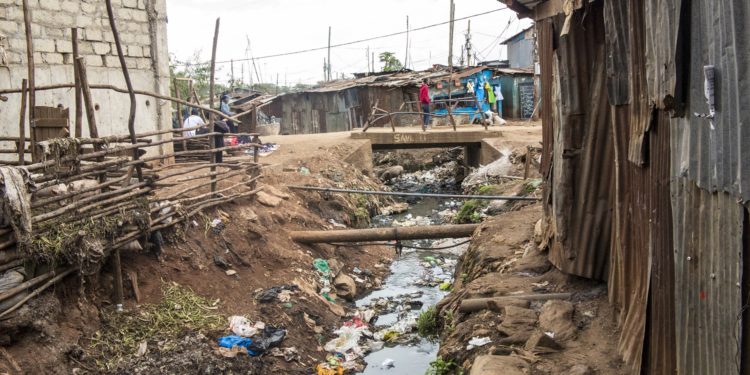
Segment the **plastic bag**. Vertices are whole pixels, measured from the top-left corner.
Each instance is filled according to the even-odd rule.
[[[313,266],[320,272],[326,275],[330,274],[331,270],[327,261],[323,259],[315,259],[313,262]]]
[[[257,322],[253,325],[251,325],[249,320],[242,316],[233,316],[229,318],[229,327],[232,332],[236,335],[244,337],[251,337],[256,335],[257,333],[265,328],[265,324],[262,322]]]
[[[217,340],[220,347],[231,349],[235,347],[245,348],[250,355],[255,356],[259,354],[254,352],[249,349],[253,342],[251,339],[234,335],[222,337]]]
[[[269,349],[275,347],[279,346],[284,339],[286,335],[287,331],[283,328],[279,328],[271,326],[266,326],[262,332],[262,336],[257,338],[248,346],[248,350],[259,354],[263,353]]]

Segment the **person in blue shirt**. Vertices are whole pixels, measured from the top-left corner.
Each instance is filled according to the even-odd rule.
[[[233,116],[236,114],[230,110],[229,104],[229,95],[223,94],[221,98],[220,111],[224,114],[228,116]],[[237,133],[237,130],[232,120],[226,120],[226,123],[231,133]]]

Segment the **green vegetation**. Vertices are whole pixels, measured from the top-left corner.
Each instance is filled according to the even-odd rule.
[[[524,189],[524,193],[526,194],[530,194],[532,193],[541,185],[542,181],[541,179],[533,179],[535,180],[531,180],[525,184]]]
[[[456,365],[453,361],[447,360],[449,361],[444,360],[442,357],[438,357],[436,360],[430,363],[430,366],[424,375],[463,375],[463,370]]]
[[[455,222],[460,224],[473,223],[477,223],[481,222],[481,212],[487,203],[482,201],[473,199],[465,201],[459,210],[454,219]]]
[[[433,337],[437,336],[438,332],[438,324],[437,320],[438,316],[435,306],[431,306],[426,310],[421,313],[417,319],[417,329],[419,334],[424,337]]]
[[[379,56],[379,61],[385,64],[382,69],[383,72],[390,72],[399,71],[403,69],[403,65],[398,59],[393,52],[382,52]]]
[[[182,287],[175,283],[162,285],[163,300],[157,305],[144,305],[137,311],[131,311],[119,313],[111,310],[102,314],[102,327],[91,340],[91,346],[97,353],[97,363],[101,369],[112,370],[120,359],[135,355],[140,344],[146,341],[149,345],[159,341],[159,347],[164,350],[168,350],[175,345],[179,335],[187,331],[203,333],[223,327],[226,323],[225,317],[212,313],[215,304],[196,294],[189,288]]]

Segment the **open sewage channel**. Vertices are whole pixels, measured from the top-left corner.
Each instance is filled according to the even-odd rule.
[[[381,288],[358,300],[356,304],[361,316],[374,315],[370,322],[375,341],[364,358],[366,366],[362,374],[370,375],[381,374],[424,374],[437,357],[439,346],[437,337],[431,338],[421,337],[417,331],[417,319],[421,313],[436,305],[449,291],[453,283],[453,276],[458,257],[468,248],[468,239],[403,241],[402,255],[396,257],[390,267],[390,274],[384,281]],[[394,215],[377,216],[372,219],[372,227],[439,225],[449,221],[461,205],[462,201],[433,198],[403,200],[410,204],[406,211]],[[456,181],[457,159],[440,166],[405,174],[390,180],[392,191],[434,193],[460,193],[460,181]]]

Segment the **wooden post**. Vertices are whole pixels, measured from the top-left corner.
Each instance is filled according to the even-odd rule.
[[[209,107],[213,109],[214,108],[215,82],[215,73],[216,57],[218,38],[220,23],[220,18],[216,18],[215,31],[213,42],[210,78],[209,89]],[[215,118],[213,114],[209,114],[209,130],[212,134],[215,130]],[[211,154],[211,172],[215,172],[216,168],[215,166],[218,154],[215,152]],[[216,176],[212,176],[211,191],[216,192]],[[212,148],[215,148],[215,142]]]
[[[82,56],[75,60],[79,72],[79,76],[83,99],[86,109],[87,118],[90,138],[99,138],[96,121],[94,104],[92,99],[90,86],[88,81],[86,68]],[[96,151],[100,151],[102,145],[98,144],[95,144]]]
[[[180,103],[176,103],[177,117],[178,121],[178,125],[183,128],[184,120]],[[173,83],[175,94],[176,99],[181,99],[180,90],[179,91],[178,81],[173,79]],[[187,151],[187,142],[188,141],[184,140],[182,141],[183,151]]]
[[[27,97],[26,95],[28,80],[23,78],[22,82],[21,105],[19,117],[20,117],[19,128],[19,140],[17,144],[19,163],[20,167],[24,165],[26,143],[25,145],[25,120],[27,101]]]
[[[75,92],[75,120],[73,138],[82,138],[82,117],[83,113],[82,92],[80,81],[80,74],[76,62],[79,57],[78,28],[75,27],[71,29],[72,41],[73,65],[74,70]]]
[[[136,108],[137,104],[133,87],[129,74],[122,47],[114,16],[111,0],[105,0],[109,21],[120,63],[129,96],[130,102],[128,122],[128,128],[132,145],[137,143],[135,128],[135,122]],[[141,166],[142,165],[136,164],[136,172],[139,182],[143,182],[143,176]],[[139,149],[135,148],[132,153],[134,161],[139,159]]]
[[[293,231],[289,233],[291,239],[296,242],[303,243],[318,243],[376,241],[403,240],[430,239],[441,238],[460,238],[471,237],[474,232],[479,226],[479,224],[460,224],[458,225],[440,225],[408,227],[397,227],[362,229],[310,231]]]
[[[35,127],[35,109],[36,105],[35,98],[35,74],[34,51],[33,41],[31,29],[31,20],[32,18],[31,11],[28,4],[28,0],[23,0],[22,5],[24,17],[24,22],[27,50],[28,80],[28,85],[29,121],[30,137],[31,143],[32,161],[36,162],[38,159],[36,150]]]
[[[531,156],[531,147],[527,145],[527,151],[525,160],[524,179],[525,180],[527,180],[529,175],[530,164]]]
[[[116,310],[119,312],[123,311],[123,305],[124,299],[123,286],[122,271],[120,254],[120,250],[116,249],[112,255],[112,259],[114,278],[115,300]]]

